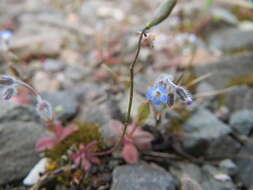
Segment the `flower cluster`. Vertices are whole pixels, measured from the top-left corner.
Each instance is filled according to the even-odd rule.
[[[20,86],[25,88],[29,90],[36,96],[37,104],[36,106],[38,114],[40,115],[41,119],[45,121],[45,122],[52,121],[53,119],[53,113],[52,109],[51,104],[41,98],[41,97],[31,86],[24,82],[12,76],[6,75],[0,75],[0,95],[1,99],[5,100],[9,100],[15,96],[17,95],[17,86]]]
[[[170,107],[174,105],[175,99],[178,98],[183,102],[187,104],[191,104],[193,100],[191,94],[184,88],[183,87],[176,84],[172,81],[173,79],[174,78],[170,75],[166,74],[161,74],[157,79],[154,84],[154,87],[150,88],[146,94],[146,98],[150,101],[155,108],[160,109],[164,108],[166,105],[170,106]]]

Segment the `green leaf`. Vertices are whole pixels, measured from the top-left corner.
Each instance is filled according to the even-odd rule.
[[[139,106],[137,116],[137,124],[140,125],[144,124],[144,123],[149,116],[150,112],[150,106],[149,102],[145,103],[144,103]]]

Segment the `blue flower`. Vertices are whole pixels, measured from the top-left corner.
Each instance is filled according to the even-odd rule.
[[[167,93],[164,88],[160,87],[155,87],[157,88],[150,88],[146,94],[146,98],[150,101],[155,105],[158,105],[167,104],[169,98]]]
[[[12,37],[13,33],[11,31],[7,30],[4,30],[0,31],[0,40],[8,40]]]

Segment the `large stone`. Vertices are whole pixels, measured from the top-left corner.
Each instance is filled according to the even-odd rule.
[[[209,37],[209,42],[212,49],[218,49],[226,52],[230,51],[234,51],[246,49],[252,49],[253,47],[253,36],[252,34],[253,30],[244,30],[233,28],[229,29],[223,29],[219,31],[217,31]]]
[[[253,70],[253,66],[252,62],[253,58],[253,53],[246,53],[242,54],[229,57],[224,58],[216,62],[208,64],[200,65],[195,68],[195,71],[198,77],[206,74],[208,73],[212,73],[213,75],[207,79],[204,81],[206,81],[211,84],[214,88],[224,88],[228,86],[231,82],[234,79],[239,78],[237,77],[251,75]]]
[[[158,166],[153,164],[148,164],[143,162],[135,165],[128,165],[117,167],[113,172],[113,183],[111,189],[112,190],[141,190],[139,189],[146,190],[175,190],[175,184],[173,179],[171,175],[166,171],[162,168]]]
[[[236,111],[242,109],[253,109],[253,89],[246,86],[241,86],[227,93],[226,94],[224,98],[224,104],[228,107],[231,112]]]
[[[187,120],[183,127],[185,131],[186,135],[183,139],[183,147],[187,152],[192,154],[196,156],[204,156],[202,155],[211,156],[221,156],[223,157],[230,156],[236,153],[240,146],[236,141],[232,139],[229,135],[231,131],[230,127],[223,123],[219,120],[209,111],[205,109],[200,109],[188,120]]]
[[[230,119],[230,126],[237,132],[238,132],[243,135],[249,135],[253,129],[253,110],[249,110],[245,109],[243,110],[238,111],[234,113],[233,113]]]
[[[238,155],[238,160],[237,158],[236,163],[238,167],[238,172],[236,177],[240,180],[239,181],[243,183],[243,185],[247,187],[248,188],[253,187],[253,182],[252,178],[253,170],[253,162],[251,158],[251,157],[253,154],[253,139],[251,139],[242,149]]]
[[[8,183],[14,181],[20,180],[27,175],[30,170],[39,159],[39,155],[35,151],[35,144],[37,140],[41,137],[45,135],[45,131],[43,130],[42,125],[35,122],[36,115],[34,114],[34,110],[27,106],[20,105],[9,102],[1,102],[0,123],[0,142],[1,146],[0,153],[0,185]]]
[[[77,97],[72,92],[64,91],[58,91],[60,92],[50,93],[43,93],[42,96],[43,98],[52,104],[54,112],[55,110],[57,117],[57,118],[61,120],[62,121],[66,121],[72,119],[77,114],[78,108],[78,104]]]

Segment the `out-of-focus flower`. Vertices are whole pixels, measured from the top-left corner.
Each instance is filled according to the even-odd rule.
[[[62,141],[71,134],[78,129],[77,128],[75,125],[71,125],[64,128],[61,123],[56,123],[54,127],[53,132],[55,136],[53,137],[44,137],[38,140],[36,144],[36,148],[35,148],[37,152],[41,152],[47,150],[45,149],[50,149],[54,147],[56,145]]]
[[[39,96],[37,96],[37,104],[36,109],[41,118],[45,121],[51,121],[53,118],[53,113],[51,104],[45,100],[44,100]]]
[[[168,97],[169,99],[168,94],[163,87],[158,87],[154,88],[150,88],[146,94],[147,99],[153,103],[155,105],[167,104],[168,99]]]
[[[136,163],[139,159],[139,150],[146,150],[151,148],[151,142],[154,138],[154,136],[148,132],[145,131],[141,128],[133,124],[127,127],[127,130],[123,140],[123,148],[122,155],[126,162],[132,164]],[[114,120],[110,122],[110,127],[115,136],[117,141],[119,140],[122,135],[124,127],[123,123],[119,121],[115,120]]]
[[[98,164],[100,163],[100,161],[96,155],[97,143],[96,141],[92,141],[92,142],[86,145],[82,144],[79,145],[79,148],[77,152],[75,153],[70,154],[70,157],[74,162],[76,166],[80,166],[87,171],[91,168],[91,163]]]
[[[10,39],[13,35],[13,33],[9,30],[4,30],[0,31],[0,41],[4,41],[5,42],[10,40]]]
[[[14,77],[7,75],[0,75],[0,85],[4,87],[9,86],[17,85],[17,81]]]
[[[6,52],[7,50],[8,52],[9,47],[9,43],[12,36],[12,32],[8,30],[3,30],[1,31],[0,32],[0,51]]]
[[[12,87],[8,87],[4,89],[3,92],[2,96],[3,100],[9,100],[17,94],[16,88]]]

